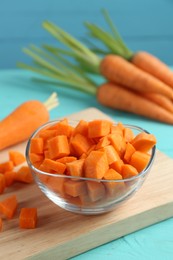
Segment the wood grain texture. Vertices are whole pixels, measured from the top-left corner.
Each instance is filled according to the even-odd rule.
[[[156,158],[152,169],[146,181],[140,190],[130,199],[123,204],[119,205],[116,210],[109,213],[98,216],[84,216],[70,213],[56,206],[46,198],[35,184],[26,186],[17,184],[10,188],[5,194],[1,195],[2,199],[15,192],[19,201],[19,208],[26,206],[38,207],[38,217],[39,215],[38,227],[34,230],[21,230],[18,226],[18,211],[12,220],[8,221],[4,221],[4,229],[0,236],[0,240],[1,250],[0,254],[2,259],[23,259],[28,257],[34,259],[66,259],[102,244],[120,237],[173,216],[173,195],[172,190],[173,176],[172,172],[173,164],[173,160],[157,150]],[[68,117],[72,119],[82,119],[107,118],[107,116],[95,108],[90,108]],[[15,149],[25,152],[25,142],[15,147]],[[1,162],[7,158],[7,150],[0,153]]]

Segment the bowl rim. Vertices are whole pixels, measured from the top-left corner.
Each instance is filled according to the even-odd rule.
[[[57,119],[55,120],[51,120],[45,123],[36,129],[32,134],[28,140],[25,151],[26,160],[28,165],[32,171],[37,172],[38,174],[56,177],[60,178],[73,179],[77,180],[94,181],[99,182],[110,183],[114,182],[119,183],[134,181],[134,180],[139,179],[144,176],[148,173],[150,169],[153,164],[155,158],[156,152],[156,145],[154,145],[151,149],[151,157],[148,164],[147,165],[144,170],[139,173],[138,174],[138,175],[128,178],[117,180],[106,180],[102,179],[90,178],[74,176],[65,175],[56,173],[52,173],[44,172],[35,167],[34,166],[31,162],[29,157],[29,153],[31,140],[33,138],[44,128],[48,126],[53,125],[63,120],[61,119]],[[150,134],[150,132],[141,127],[134,125],[128,124],[124,124],[123,122],[123,126],[131,128],[132,130],[136,130],[140,132],[144,132]],[[68,119],[68,122],[75,123],[77,123],[81,120],[74,120]],[[114,125],[118,124],[118,122],[116,122],[112,121]],[[88,122],[93,120],[84,120]]]

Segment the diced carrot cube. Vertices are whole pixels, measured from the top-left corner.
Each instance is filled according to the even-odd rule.
[[[0,172],[0,193],[1,195],[4,191],[6,187],[5,177],[3,173],[2,175]]]
[[[57,136],[48,140],[48,150],[50,158],[51,159],[58,159],[58,158],[66,156],[70,154],[70,152],[67,136],[65,135],[60,135],[58,136]]]
[[[56,130],[51,129],[53,130],[49,129],[45,129],[43,130],[39,133],[39,137],[41,137],[44,141],[48,141],[47,140],[52,138],[56,136]]]
[[[110,134],[108,137],[108,138],[110,141],[111,145],[113,145],[113,146],[118,153],[121,158],[123,154],[124,154],[126,146],[125,140],[124,139],[121,135],[117,134]]]
[[[109,167],[107,157],[105,152],[99,151],[92,151],[85,160],[84,167],[85,177],[90,178],[102,179],[105,173],[108,169]]]
[[[33,153],[42,154],[44,149],[44,144],[43,139],[39,137],[36,137],[31,139],[30,148],[30,153]]]
[[[141,133],[139,133],[131,142],[135,149],[140,151],[143,152],[148,152],[156,143],[156,139],[154,135],[143,132]]]
[[[13,195],[7,198],[2,201],[0,201],[0,212],[6,216],[6,218],[10,219],[13,218],[14,215],[16,211],[18,204],[17,200],[16,195]]]
[[[106,190],[109,196],[119,196],[123,193],[125,186],[124,182],[116,182],[116,180],[122,180],[122,178],[121,174],[120,174],[113,169],[110,169],[105,173],[104,178],[106,180],[115,180],[111,182],[104,182],[104,184],[106,188]]]
[[[132,155],[136,150],[131,143],[127,143],[125,152],[124,156],[124,160],[127,164],[130,160]]]
[[[75,128],[73,134],[76,135],[78,133],[85,136],[88,136],[88,122],[84,120],[80,120],[76,127]]]
[[[71,197],[76,197],[80,195],[81,194],[86,192],[86,185],[84,181],[77,181],[69,180],[65,182],[64,187],[66,194],[73,196]]]
[[[124,127],[123,134],[124,138],[126,142],[131,142],[134,138],[134,134],[132,130],[133,129],[131,129],[127,127],[125,129]]]
[[[132,154],[131,159],[129,163],[130,164],[136,168],[139,173],[143,170],[144,170],[146,166],[147,166],[150,160],[151,156],[148,154],[143,152],[137,151],[136,151]]]
[[[19,224],[20,228],[29,229],[31,229],[36,228],[37,222],[37,208],[22,208],[20,212],[19,220]]]
[[[8,162],[1,163],[0,166],[0,173],[5,173],[7,171],[12,171],[14,167],[14,165],[12,161],[6,161]]]
[[[20,165],[22,163],[26,161],[26,159],[24,155],[18,151],[11,151],[13,150],[9,151],[9,160],[13,162],[14,166]]]
[[[130,178],[134,176],[138,175],[138,170],[137,172],[136,168],[129,164],[124,164],[122,167],[122,173],[121,171],[123,178],[123,179]]]
[[[49,159],[46,158],[43,162],[43,165],[47,167],[46,168],[54,171],[58,173],[58,174],[62,174],[64,173],[66,169],[66,165],[62,163]]]
[[[87,181],[86,183],[87,185],[88,195],[91,201],[94,202],[98,201],[104,198],[105,194],[105,188],[103,184],[99,182],[95,181]]]
[[[105,136],[101,138],[100,139],[95,148],[96,150],[104,147],[110,144],[110,141],[109,141],[107,136]]]
[[[33,178],[30,168],[27,166],[23,166],[16,172],[15,173],[14,177],[15,181],[17,181],[25,183],[31,183],[33,182]]]
[[[64,164],[75,161],[76,160],[78,159],[74,156],[65,156],[56,160],[58,162],[64,163]]]
[[[64,185],[67,180],[65,179],[67,178],[56,176],[57,177],[51,176],[47,177],[46,175],[47,178],[46,183],[47,187],[54,191],[55,192],[59,193],[62,196],[66,195],[65,194]]]
[[[80,160],[76,160],[72,162],[66,163],[67,169],[67,173],[72,176],[76,176],[81,177],[84,175],[84,172],[83,168],[85,159],[78,159]]]
[[[112,124],[110,121],[106,120],[93,120],[88,123],[88,137],[91,138],[102,137],[107,135],[111,132],[110,131]]]
[[[10,186],[14,183],[15,179],[15,172],[13,171],[8,171],[4,173],[5,181],[5,183],[6,187]]]
[[[70,143],[72,146],[74,150],[76,155],[80,157],[83,153],[85,153],[89,150],[92,145],[91,140],[90,140],[86,137],[80,134],[75,134],[77,135],[73,136],[70,142]]]
[[[109,146],[106,146],[100,149],[100,151],[105,151],[107,156],[108,162],[109,165],[118,160],[120,160],[119,154],[118,153],[114,148],[112,145],[107,145]]]
[[[114,162],[110,165],[110,168],[114,169],[116,171],[121,174],[122,169],[122,165],[124,164],[123,160],[120,159]]]
[[[30,153],[29,157],[32,164],[36,162],[40,162],[43,161],[44,157],[42,154]]]

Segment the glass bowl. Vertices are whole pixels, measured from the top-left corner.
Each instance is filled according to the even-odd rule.
[[[144,182],[151,169],[155,157],[156,149],[155,145],[150,151],[151,156],[148,164],[144,170],[137,175],[130,178],[118,180],[106,180],[102,179],[100,180],[92,178],[79,177],[47,172],[42,171],[35,167],[32,163],[29,155],[31,143],[31,139],[37,137],[41,131],[59,122],[61,120],[55,120],[47,123],[38,128],[32,135],[28,141],[26,149],[26,159],[29,166],[33,175],[35,181],[38,186],[45,195],[58,206],[68,211],[75,213],[86,215],[95,215],[105,213],[116,209],[119,204],[125,201],[134,195],[136,191],[138,191]],[[139,127],[131,125],[123,124],[126,128],[127,127],[131,129],[135,135],[139,134],[140,132],[144,132],[149,133],[149,132]],[[76,187],[74,191],[68,189],[69,185],[75,182]],[[70,126],[76,126],[79,121],[69,121]]]

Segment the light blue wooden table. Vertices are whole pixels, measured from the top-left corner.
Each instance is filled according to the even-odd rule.
[[[134,124],[143,127],[156,135],[158,143],[157,148],[172,158],[173,158],[173,126],[168,125],[155,122],[133,115],[108,109],[98,104],[94,97],[91,97],[87,95],[65,89],[59,88],[49,85],[43,86],[32,82],[31,78],[34,75],[26,71],[14,70],[0,70],[0,120],[13,110],[16,107],[21,103],[29,99],[36,99],[43,101],[54,91],[56,90],[59,96],[60,106],[51,111],[51,119],[54,119],[58,117],[63,117],[69,114],[74,113],[89,107],[96,107],[117,121],[120,121],[124,123]],[[73,258],[73,260],[96,259],[103,260],[107,259],[136,260],[173,260],[173,218],[172,218],[144,229],[128,235],[82,254]]]

